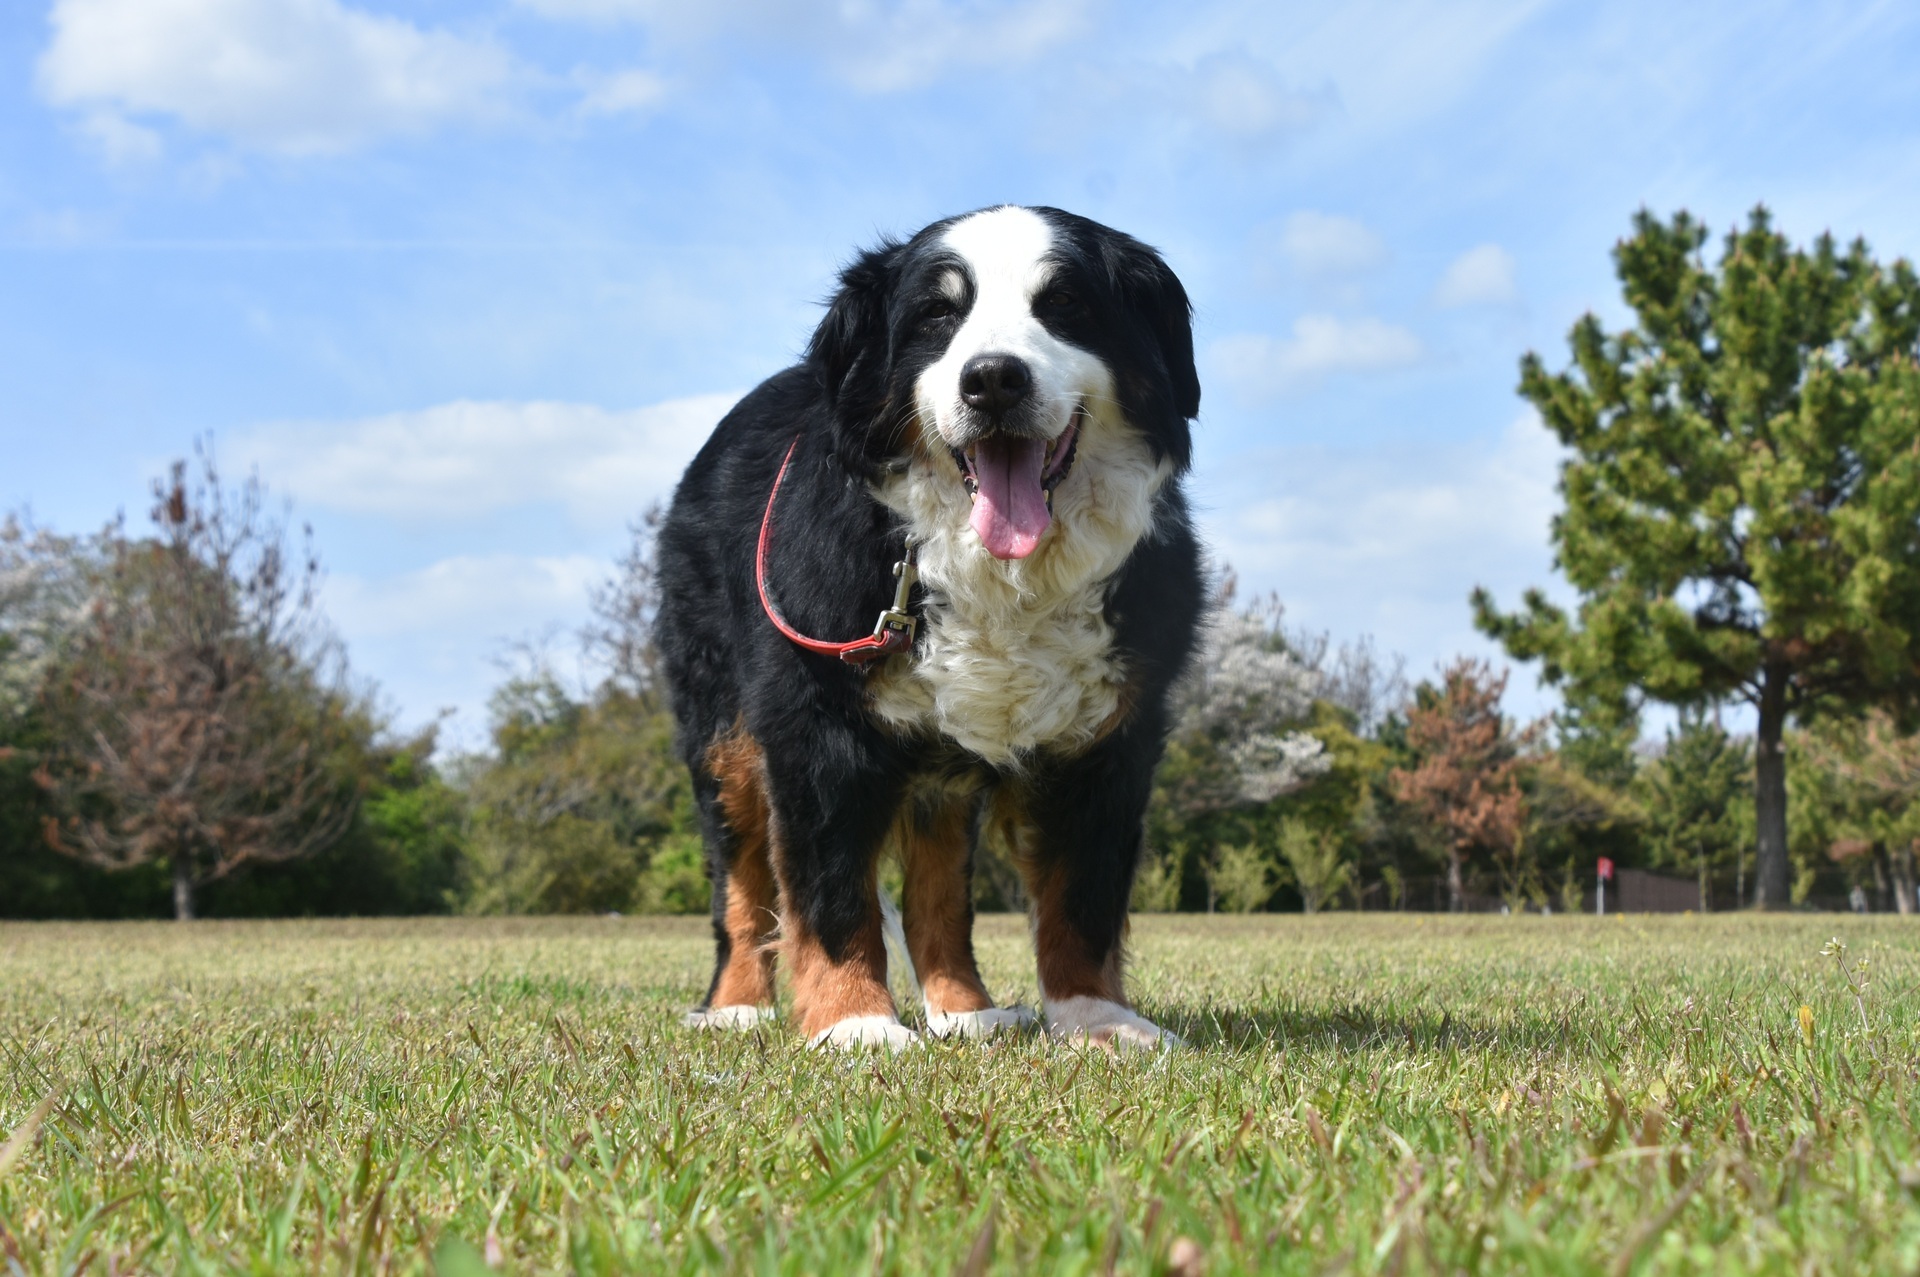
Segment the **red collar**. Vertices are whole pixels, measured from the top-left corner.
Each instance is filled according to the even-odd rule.
[[[918,621],[907,611],[910,589],[917,578],[915,544],[910,534],[907,539],[904,558],[892,567],[897,583],[892,607],[881,612],[871,635],[853,641],[838,643],[809,638],[785,622],[768,595],[766,579],[774,504],[800,438],[798,434],[786,453],[771,489],[759,533],[756,560],[756,584],[764,612],[777,630],[794,643],[817,654],[832,656],[859,667],[879,658],[912,648]]]

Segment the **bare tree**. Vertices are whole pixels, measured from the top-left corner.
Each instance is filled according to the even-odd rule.
[[[196,889],[250,862],[291,860],[320,850],[344,833],[357,803],[356,786],[332,765],[353,724],[340,653],[316,609],[319,566],[309,550],[290,554],[285,518],[272,516],[257,478],[233,491],[223,488],[209,448],[201,446],[193,475],[183,461],[154,486],[153,538],[113,540],[99,590],[61,671],[49,680],[46,697],[58,744],[35,774],[60,814],[47,820],[46,837],[56,850],[103,869],[118,870],[163,860],[171,869],[176,918],[192,918]]]
[[[605,661],[611,680],[630,694],[643,694],[657,687],[658,653],[654,643],[653,628],[659,600],[655,555],[656,537],[666,511],[657,501],[629,528],[632,538],[627,550],[616,563],[614,576],[591,589],[590,600],[592,618],[580,634],[586,650]]]

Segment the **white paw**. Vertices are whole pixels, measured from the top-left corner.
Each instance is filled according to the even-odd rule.
[[[719,1030],[751,1029],[776,1017],[778,1013],[774,1006],[730,1005],[718,1007],[697,1008],[689,1011],[683,1016],[683,1023],[687,1028]]]
[[[1001,1033],[1024,1030],[1036,1023],[1036,1017],[1026,1007],[1015,1006],[963,1012],[942,1013],[929,1010],[927,1014],[928,1030],[934,1037],[982,1039]]]
[[[814,1035],[808,1044],[812,1048],[830,1046],[844,1050],[868,1047],[880,1047],[895,1052],[906,1049],[920,1042],[920,1035],[900,1023],[895,1017],[872,1015],[846,1018]]]
[[[1105,1047],[1125,1047],[1151,1050],[1186,1045],[1182,1039],[1116,1002],[1092,997],[1074,997],[1047,1001],[1045,1005],[1047,1033],[1077,1043],[1089,1043]]]

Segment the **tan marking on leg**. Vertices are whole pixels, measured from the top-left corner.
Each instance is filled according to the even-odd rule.
[[[775,995],[774,972],[778,919],[776,893],[768,846],[768,823],[762,753],[756,741],[740,727],[711,745],[706,756],[707,766],[720,783],[720,804],[737,843],[725,886],[724,925],[729,938],[729,957],[711,999],[711,1006],[772,1005]]]
[[[809,1040],[844,1020],[855,1017],[878,1016],[897,1020],[897,1012],[886,979],[887,963],[882,921],[878,903],[876,865],[870,865],[859,889],[864,903],[864,918],[837,962],[794,906],[777,814],[770,813],[767,824],[769,857],[778,887],[781,923],[780,951],[787,962],[794,1000],[794,1014],[803,1035]]]
[[[1015,860],[1030,899],[1038,975],[1042,997],[1048,1001],[1074,997],[1093,997],[1125,1005],[1122,971],[1123,946],[1118,944],[1105,956],[1095,956],[1065,916],[1068,883],[1064,867],[1047,863],[1038,841],[1038,833],[1025,813],[1025,796],[1006,786],[996,794],[990,818],[996,821],[1005,844],[1015,850]]]
[[[794,993],[794,1010],[802,1035],[810,1039],[844,1020],[856,1017],[876,1016],[895,1019],[896,1009],[886,983],[886,955],[878,907],[869,886],[870,917],[853,936],[839,962],[834,961],[820,941],[791,910],[787,912],[782,950],[788,961]]]
[[[971,908],[967,871],[971,850],[970,802],[954,798],[935,808],[927,799],[909,796],[902,808],[896,832],[904,870],[902,916],[908,946],[929,1016],[985,1010],[994,1006],[979,975],[971,939]]]

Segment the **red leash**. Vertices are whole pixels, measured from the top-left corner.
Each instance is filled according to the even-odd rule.
[[[913,537],[907,537],[904,559],[894,565],[893,574],[897,581],[893,606],[881,612],[872,635],[840,644],[807,637],[785,622],[768,595],[766,579],[774,504],[799,440],[798,434],[786,453],[770,493],[759,533],[756,561],[756,583],[764,612],[777,630],[794,643],[817,654],[832,656],[859,667],[879,658],[911,649],[917,627],[916,619],[907,611],[910,590],[917,577]]]

